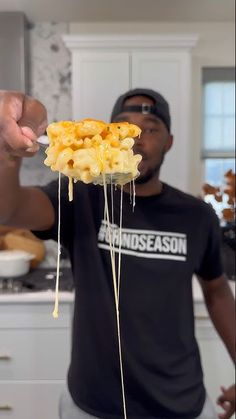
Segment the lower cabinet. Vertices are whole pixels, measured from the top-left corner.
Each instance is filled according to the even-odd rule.
[[[24,382],[16,382],[18,381],[11,382],[7,381],[0,384],[0,419],[58,419],[58,405],[60,394],[65,385],[63,381],[48,381],[37,382],[39,381]]]
[[[70,357],[71,334],[72,302],[60,303],[60,314],[58,319],[52,318],[52,303],[5,303],[1,301],[0,308],[0,419],[58,419],[58,404],[60,395],[65,386]]]

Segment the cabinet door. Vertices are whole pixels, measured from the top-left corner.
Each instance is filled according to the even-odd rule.
[[[125,52],[94,52],[93,50],[89,52],[76,51],[73,55],[73,76],[72,85],[73,115],[73,119],[94,118],[109,121],[111,111],[115,101],[119,95],[129,89],[129,54]]]
[[[29,329],[18,329],[0,330],[0,380],[65,380],[69,364],[70,354],[70,331],[69,327],[66,329],[39,329],[35,330]]]
[[[153,89],[161,93],[169,102],[172,121],[172,132],[174,135],[174,143],[172,148],[167,155],[161,173],[161,178],[165,181],[183,190],[188,191],[188,180],[189,176],[188,157],[188,145],[192,138],[189,134],[190,102],[190,60],[189,53],[184,51],[171,51],[156,50],[151,52],[132,52],[132,88],[144,87]]]
[[[11,382],[0,383],[0,419],[58,419],[58,404],[60,395],[65,387],[65,382],[49,382],[47,381],[38,383],[35,381],[26,383],[18,382],[13,383]]]

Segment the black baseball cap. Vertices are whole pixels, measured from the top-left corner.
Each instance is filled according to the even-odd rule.
[[[145,114],[153,114],[159,118],[165,125],[170,133],[171,127],[171,121],[169,108],[169,104],[161,94],[151,89],[143,88],[137,88],[128,91],[119,97],[116,102],[113,108],[111,116],[111,121],[114,121],[115,117],[120,114],[124,112],[139,112]],[[146,104],[144,103],[140,105],[124,105],[125,100],[134,96],[146,96],[152,99],[155,105]]]

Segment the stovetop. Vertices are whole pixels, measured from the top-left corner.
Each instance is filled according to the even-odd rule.
[[[1,279],[0,293],[15,293],[36,292],[50,290],[54,290],[56,281],[56,269],[50,268],[41,268],[39,269],[35,269],[31,271],[27,274],[22,276],[8,279]],[[70,268],[60,268],[60,276],[59,289],[62,291],[73,291],[73,278],[72,273]]]

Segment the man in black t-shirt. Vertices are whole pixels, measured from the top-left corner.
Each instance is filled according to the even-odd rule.
[[[168,104],[160,94],[148,89],[136,89],[120,96],[112,112],[112,121],[126,121],[137,124],[143,130],[140,138],[136,139],[134,151],[142,155],[143,159],[139,166],[140,176],[136,181],[136,200],[134,213],[130,200],[129,186],[124,187],[120,300],[120,320],[127,416],[133,419],[191,419],[195,418],[212,419],[216,416],[206,396],[198,347],[195,337],[192,292],[192,274],[198,275],[209,313],[230,354],[234,359],[234,301],[227,282],[223,275],[220,260],[220,241],[218,221],[212,209],[203,202],[160,181],[159,176],[164,157],[172,145],[171,124]],[[67,197],[67,186],[63,180],[61,203],[62,220],[61,235],[62,242],[69,251],[73,270],[75,289],[75,306],[73,326],[72,356],[68,376],[69,395],[62,398],[60,409],[62,419],[79,419],[89,417],[116,419],[123,417],[115,311],[108,238],[107,224],[104,218],[104,200],[102,187],[76,183],[73,203],[69,203]],[[56,238],[58,210],[57,186],[55,181],[42,189],[20,187],[17,178],[19,155],[32,154],[37,148],[34,141],[44,127],[44,111],[39,103],[20,94],[5,93],[1,95],[0,134],[0,195],[5,198],[0,201],[0,222],[33,229],[41,238]],[[219,402],[225,410],[223,418],[228,419],[235,410],[234,386],[222,391]],[[113,196],[114,209],[112,224],[114,238],[119,225],[120,193],[118,189]]]

